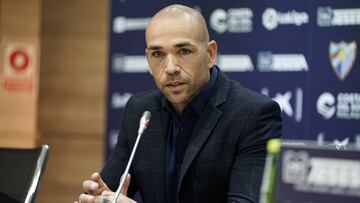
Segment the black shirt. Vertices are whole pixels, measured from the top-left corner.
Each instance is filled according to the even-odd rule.
[[[218,71],[215,65],[210,71],[210,78],[199,94],[195,98],[189,105],[185,107],[180,117],[175,112],[169,101],[164,97],[162,99],[162,105],[164,109],[165,109],[169,116],[169,122],[168,137],[166,147],[166,175],[167,197],[167,203],[174,203],[178,202],[177,193],[177,187],[179,179],[180,168],[187,146],[193,132],[195,125],[207,103],[209,97],[217,78]]]

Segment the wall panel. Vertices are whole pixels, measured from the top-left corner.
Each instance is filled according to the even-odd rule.
[[[48,143],[51,147],[51,154],[39,194],[37,202],[44,203],[50,202],[59,203],[75,201],[82,190],[82,181],[89,177],[91,173],[102,168],[103,158],[103,151],[105,115],[105,100],[107,33],[108,1],[88,0],[78,0],[74,1],[66,0],[43,0],[42,5],[42,27],[41,31],[42,47],[41,69],[40,76],[38,129],[41,135],[40,143]]]

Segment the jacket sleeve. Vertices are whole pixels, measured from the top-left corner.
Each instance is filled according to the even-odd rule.
[[[228,195],[228,203],[237,203],[258,202],[264,167],[266,156],[266,142],[270,139],[275,138],[279,138],[281,135],[282,124],[281,111],[278,104],[275,101],[269,100],[266,102],[258,103],[257,106],[247,121],[246,128],[241,134],[241,138],[238,144],[235,157],[230,176]]]

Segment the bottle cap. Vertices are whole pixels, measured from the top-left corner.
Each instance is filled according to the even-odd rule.
[[[278,153],[280,150],[281,144],[281,140],[279,139],[272,139],[268,141],[267,144],[267,148],[266,148],[268,153]]]

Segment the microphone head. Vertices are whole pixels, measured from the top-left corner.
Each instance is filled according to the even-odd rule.
[[[149,111],[145,111],[142,116],[140,121],[140,125],[148,125],[151,117],[151,113]]]

